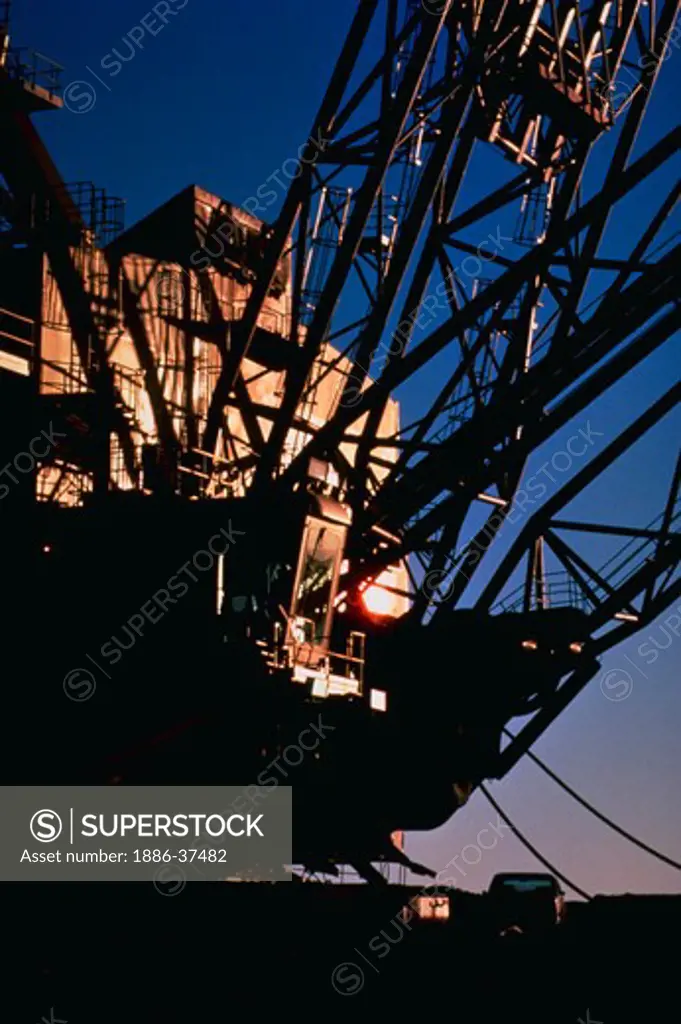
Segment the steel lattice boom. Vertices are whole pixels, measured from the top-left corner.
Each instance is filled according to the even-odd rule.
[[[126,664],[127,691],[146,694],[133,724],[120,698],[95,727],[101,749],[78,750],[94,774],[113,771],[107,758],[127,747],[122,777],[187,780],[181,756],[156,756],[148,737],[182,721],[202,779],[213,779],[223,715],[238,716],[244,729],[221,767],[254,778],[308,717],[324,707],[335,732],[320,757],[301,771],[300,861],[326,870],[349,860],[370,877],[369,861],[405,857],[388,842],[394,830],[433,827],[448,818],[482,778],[503,776],[596,672],[603,652],[668,608],[681,592],[678,461],[653,523],[590,523],[572,517],[568,506],[679,405],[678,382],[529,515],[502,559],[495,539],[512,524],[529,458],[665,345],[678,344],[681,252],[670,226],[678,207],[679,183],[659,188],[641,229],[613,248],[611,230],[619,215],[678,164],[681,129],[673,130],[642,151],[634,147],[666,53],[679,34],[674,3],[493,0],[426,5],[408,0],[360,0],[275,223],[193,185],[124,231],[120,203],[87,183],[64,184],[33,123],[35,113],[61,107],[54,71],[27,71],[0,25],[0,370],[5,399],[5,458],[13,459],[22,430],[53,423],[62,440],[34,459],[30,495],[12,495],[8,549],[18,631],[30,632],[28,564],[48,595],[64,594],[40,670],[75,653],[64,637],[72,621],[106,638],[139,598],[159,587],[181,552],[156,536],[161,525],[190,546],[231,521],[250,524],[180,613],[193,638],[178,660],[160,635]],[[436,732],[397,757],[405,731],[427,714],[411,651],[422,644],[419,671],[438,675],[462,636],[491,649],[487,675],[503,664],[506,685],[480,693],[465,656],[452,683],[439,688]],[[174,694],[201,664],[216,684],[159,716],[149,669]],[[578,544],[598,533],[622,538],[622,549],[600,567]],[[397,763],[380,801],[366,794],[366,783],[387,760]],[[83,586],[107,573],[113,582],[97,610],[83,600]],[[530,716],[512,744],[501,751],[502,729],[515,716]],[[36,551],[63,550],[63,567],[45,568]],[[225,665],[239,683],[227,698],[217,682]],[[267,520],[273,507],[282,513],[274,534]]]

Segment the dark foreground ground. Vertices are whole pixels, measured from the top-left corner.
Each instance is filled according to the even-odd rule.
[[[106,1024],[110,1022],[197,1022],[330,1015],[358,1017],[404,1013],[427,1019],[484,1022],[533,1021],[611,1024],[679,1020],[681,897],[598,899],[588,907],[573,906],[564,927],[543,940],[494,940],[486,931],[482,897],[446,922],[401,922],[398,911],[406,892],[396,890],[376,897],[363,886],[329,894],[331,886],[189,883],[174,895],[162,894],[151,884],[20,884],[0,886],[3,951],[2,1019],[21,1024]]]

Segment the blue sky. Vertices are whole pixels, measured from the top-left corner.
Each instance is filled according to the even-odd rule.
[[[191,182],[241,204],[305,141],[355,7],[354,0],[323,4],[305,0],[215,3],[211,0],[170,0],[174,14],[163,28],[151,16],[139,50],[113,77],[103,70],[131,52],[123,40],[152,9],[140,0],[121,0],[115,5],[97,5],[81,0],[58,6],[45,0],[15,0],[13,41],[51,56],[64,66],[63,84],[73,83],[74,109],[88,96],[88,111],[40,115],[37,123],[66,181],[89,180],[126,200],[128,226]],[[681,770],[680,638],[648,665],[636,650],[651,635],[667,643],[656,623],[608,654],[602,668],[628,670],[634,686],[624,701],[607,700],[596,679],[533,748],[557,771],[615,821],[681,860],[681,821],[677,788]],[[679,892],[678,873],[630,846],[580,809],[532,764],[524,760],[503,782],[492,784],[492,791],[527,836],[576,883],[593,892]],[[607,484],[581,497],[575,508],[585,520],[642,524],[658,511],[659,486],[669,477],[681,429],[681,419],[675,414],[638,447],[632,456],[609,474]],[[534,456],[528,472],[562,448],[567,437],[589,420],[605,446],[679,375],[678,339],[673,339],[634,376],[618,385]],[[438,832],[408,837],[407,852],[439,870],[497,816],[479,794]],[[676,124],[681,77],[681,53],[674,51],[665,65],[635,152],[639,153]],[[512,836],[505,836],[474,865],[460,859],[459,883],[465,888],[484,889],[496,870],[531,870],[537,865]],[[652,214],[672,176],[666,169],[613,218],[605,252],[617,255]],[[414,384],[402,398],[410,415],[422,408],[422,394]],[[500,158],[495,155],[476,183],[481,190],[493,181]],[[601,145],[601,162],[613,147],[608,138]],[[668,234],[680,227],[678,215]]]

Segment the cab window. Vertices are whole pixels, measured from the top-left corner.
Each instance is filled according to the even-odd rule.
[[[299,640],[321,646],[328,640],[329,624],[329,614],[335,593],[343,550],[344,531],[311,517],[306,528],[300,570],[292,612],[299,632]]]

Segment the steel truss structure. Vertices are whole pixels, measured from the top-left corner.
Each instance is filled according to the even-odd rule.
[[[224,496],[272,509],[303,488],[315,461],[334,477],[334,494],[349,510],[343,591],[350,601],[397,564],[404,568],[404,586],[385,584],[406,605],[397,628],[436,639],[468,608],[483,622],[516,614],[523,637],[529,620],[570,604],[582,614],[578,664],[557,653],[542,664],[542,682],[531,693],[523,681],[490,717],[500,729],[510,713],[530,716],[512,744],[455,778],[467,791],[484,777],[503,776],[598,670],[598,656],[668,608],[681,593],[680,462],[655,521],[644,526],[591,524],[564,517],[564,509],[679,404],[681,385],[676,384],[530,516],[506,555],[491,573],[496,537],[513,512],[529,457],[672,338],[681,326],[681,250],[668,226],[679,199],[678,181],[658,201],[628,252],[613,256],[609,233],[615,216],[678,158],[681,129],[674,129],[641,154],[633,150],[663,61],[677,37],[677,2],[541,0],[477,0],[431,4],[394,0],[360,0],[277,220],[269,226],[223,203],[214,203],[190,240],[179,243],[151,221],[102,245],[41,143],[30,116],[60,101],[5,58],[0,86],[14,100],[0,117],[5,256],[20,243],[46,260],[75,350],[57,392],[83,395],[82,418],[91,425],[88,458],[71,457],[43,494],[48,503],[130,491],[202,502]],[[594,532],[621,537],[627,545],[601,569],[573,540]],[[163,357],[149,325],[151,312],[176,333],[176,355]],[[239,299],[226,304],[221,284],[227,262],[240,283]],[[277,402],[257,398],[252,382],[277,377]],[[116,345],[123,334],[130,338],[136,363],[117,362]],[[137,278],[125,261],[133,252],[146,260]],[[39,376],[49,357],[37,350],[30,372]],[[334,392],[319,418],[319,393],[328,383]],[[152,440],[156,450],[153,475],[143,462]],[[102,231],[116,219],[97,202]],[[139,394],[150,412],[145,427]],[[197,339],[210,355],[198,357]]]

